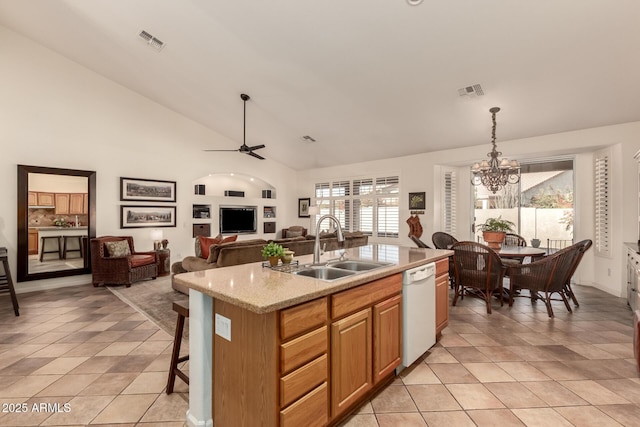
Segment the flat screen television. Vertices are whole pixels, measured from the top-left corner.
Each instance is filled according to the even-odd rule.
[[[219,211],[219,225],[220,233],[224,234],[233,233],[257,233],[257,206],[220,206]]]

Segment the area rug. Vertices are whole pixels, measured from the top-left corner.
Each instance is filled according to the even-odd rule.
[[[171,286],[171,277],[167,276],[151,280],[142,281],[134,283],[128,289],[124,285],[118,286],[106,286],[112,293],[144,315],[151,321],[170,335],[173,336],[175,332],[177,314],[172,308],[173,301],[178,301],[188,303],[188,296],[174,290]],[[188,318],[185,323],[184,338],[188,338]]]

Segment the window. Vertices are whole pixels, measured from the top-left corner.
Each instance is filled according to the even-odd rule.
[[[340,180],[315,184],[315,190],[316,204],[319,208],[319,215],[332,214],[337,217],[345,231],[360,231],[371,236],[395,238],[399,237],[399,176],[390,176],[389,177],[367,178],[348,180]]]
[[[443,215],[442,220],[442,224],[444,228],[444,231],[455,236],[457,226],[456,215],[457,207],[456,198],[457,184],[455,171],[451,170],[448,170],[444,172],[443,180],[444,178],[444,186],[442,195],[443,199],[442,204],[443,207],[442,212]]]
[[[604,150],[595,153],[594,156],[595,193],[594,197],[595,207],[595,230],[594,249],[596,255],[611,258],[610,235],[610,202],[609,198],[610,162],[610,154],[608,150]]]

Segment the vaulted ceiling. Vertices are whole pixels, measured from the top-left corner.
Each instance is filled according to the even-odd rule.
[[[236,141],[228,144],[217,141],[187,148],[199,152],[204,149],[237,148],[242,141],[242,92],[252,96],[247,105],[247,145],[266,144],[259,154],[297,169],[329,166],[488,143],[491,124],[489,107],[499,106],[497,137],[502,152],[509,156],[509,146],[501,141],[640,120],[640,24],[640,2],[634,0],[515,1],[511,0],[427,0],[415,6],[403,0],[0,0],[0,24],[29,38],[114,81]],[[138,37],[143,30],[165,44],[159,52]],[[483,96],[459,96],[459,89],[480,84]],[[232,156],[238,153],[206,153],[212,156]],[[246,162],[259,160],[246,156]],[[315,142],[303,139],[308,134]]]

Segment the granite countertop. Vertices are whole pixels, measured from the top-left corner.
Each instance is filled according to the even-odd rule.
[[[391,265],[360,273],[330,282],[284,272],[275,271],[258,263],[253,263],[174,275],[174,280],[178,283],[219,300],[233,304],[259,314],[279,310],[397,273],[453,255],[453,251],[445,250],[413,248],[394,245],[371,244],[346,250],[346,258],[393,263]],[[328,251],[320,258],[323,262],[340,257],[340,251]],[[312,255],[294,257],[302,265],[312,263]]]

